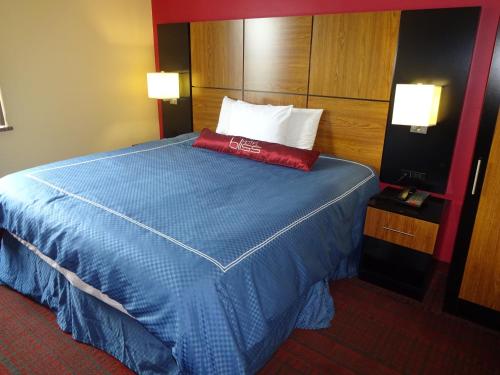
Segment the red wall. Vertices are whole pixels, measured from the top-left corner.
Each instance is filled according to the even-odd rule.
[[[447,190],[443,197],[451,201],[439,239],[436,254],[440,260],[449,261],[451,257],[461,209],[466,192],[468,176],[472,159],[486,85],[492,57],[500,11],[500,1],[496,0],[424,0],[416,1],[402,0],[289,0],[187,0],[183,1],[163,0],[152,0],[152,7],[156,52],[156,24],[163,23],[261,17],[368,11],[422,9],[473,6],[481,6],[482,10],[476,42],[456,144]]]

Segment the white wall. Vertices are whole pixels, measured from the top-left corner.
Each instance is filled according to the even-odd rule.
[[[14,127],[14,131],[0,132],[0,176],[32,166],[98,151],[110,150],[159,137],[156,101],[147,98],[146,73],[154,70],[154,58],[151,7],[150,0],[0,0],[0,86],[2,90],[8,123]]]

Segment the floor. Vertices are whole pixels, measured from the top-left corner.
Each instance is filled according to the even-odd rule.
[[[423,303],[413,300],[357,279],[338,281],[331,286],[331,292],[334,297],[336,309],[336,315],[329,329],[314,331],[295,330],[261,372],[261,374],[438,374],[500,374],[500,332],[495,332],[441,311],[446,281],[447,269],[446,264],[439,264]]]
[[[263,369],[260,374],[454,374],[500,374],[500,334],[466,321],[441,312],[447,266],[442,265],[438,268],[423,304],[357,279],[339,281],[332,284],[331,289],[337,312],[331,328],[322,330],[295,330]],[[68,335],[59,330],[52,312],[27,298],[5,287],[0,287],[0,374],[132,374],[129,370],[107,354],[84,344],[77,343]]]

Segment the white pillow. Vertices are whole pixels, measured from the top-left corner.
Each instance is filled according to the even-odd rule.
[[[229,130],[233,106],[237,101],[227,97],[228,96],[224,96],[221,107],[218,124],[216,129],[216,133],[227,135]]]
[[[241,136],[257,140],[276,143],[285,144],[287,137],[287,123],[292,111],[293,105],[285,106],[258,105],[247,103],[239,100],[232,106],[231,120],[228,135]]]
[[[319,123],[323,110],[324,109],[309,109],[293,108],[287,126],[287,135],[285,145],[292,147],[311,150],[314,145]]]

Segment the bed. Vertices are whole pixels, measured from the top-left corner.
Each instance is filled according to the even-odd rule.
[[[256,373],[295,328],[317,329],[329,326],[334,313],[334,305],[328,290],[328,281],[356,275],[360,255],[363,220],[368,199],[378,191],[378,178],[372,169],[356,162],[321,154],[311,173],[262,163],[191,146],[198,134],[192,133],[125,149],[68,160],[19,172],[0,179],[0,282],[48,306],[56,312],[58,325],[76,339],[105,350],[137,373],[215,373],[219,374]]]

